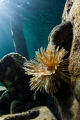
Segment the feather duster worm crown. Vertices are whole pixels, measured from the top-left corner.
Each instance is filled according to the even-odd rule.
[[[57,86],[61,87],[60,80],[61,79],[65,81],[66,82],[68,82],[70,78],[67,73],[68,69],[68,59],[63,59],[64,57],[67,53],[67,51],[63,48],[62,47],[59,51],[59,46],[55,49],[56,46],[51,44],[50,43],[47,47],[46,52],[44,47],[44,50],[42,46],[40,49],[40,52],[39,49],[36,53],[36,55],[34,59],[26,62],[24,65],[25,66],[24,68],[26,72],[25,73],[29,75],[32,75],[33,76],[30,81],[31,90],[33,90],[38,91],[40,88],[40,92],[42,90],[44,93],[44,90],[52,95],[53,95],[53,92],[57,92],[58,91],[56,86]]]

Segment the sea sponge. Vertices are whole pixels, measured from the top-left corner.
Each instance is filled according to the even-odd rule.
[[[65,82],[69,82],[70,78],[68,72],[68,59],[63,59],[66,55],[68,52],[63,48],[62,47],[59,51],[59,45],[56,49],[56,46],[51,44],[48,44],[46,51],[45,52],[45,48],[41,47],[39,52],[39,49],[36,53],[36,55],[34,59],[26,62],[24,65],[25,66],[24,68],[26,72],[25,73],[29,75],[32,75],[33,76],[30,81],[31,90],[33,90],[38,91],[40,88],[40,92],[42,89],[43,93],[45,89],[46,91],[46,92],[51,94],[52,96],[53,94],[53,92],[57,92],[58,91],[56,86],[61,87],[60,79],[61,81],[61,79],[65,81]]]

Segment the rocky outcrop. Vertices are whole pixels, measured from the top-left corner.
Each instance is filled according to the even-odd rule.
[[[43,95],[42,93],[38,91],[39,92],[34,93],[34,91],[31,91],[30,88],[29,83],[31,76],[26,75],[24,69],[23,70],[23,65],[26,60],[26,58],[25,58],[19,54],[17,53],[11,53],[7,55],[2,58],[0,62],[0,81],[6,88],[5,92],[4,90],[3,93],[2,95],[1,93],[0,102],[0,114],[1,112],[0,116],[2,116],[2,115],[11,113],[11,114],[15,113],[19,113],[25,111],[26,111],[35,107],[39,106],[46,105],[50,106],[50,110],[51,108],[53,112],[53,107],[48,104],[52,104],[54,106],[53,100],[49,100],[53,97],[51,96],[49,96],[45,91]],[[55,107],[56,111],[55,113],[58,113],[57,106]]]
[[[69,57],[71,47],[72,43],[73,35],[73,27],[70,21],[62,23],[59,25],[58,25],[55,27],[53,29],[49,35],[48,39],[49,43],[54,44],[57,46],[61,47],[60,48],[64,47],[66,51],[68,51],[67,57]]]
[[[15,114],[3,116],[0,118],[0,120],[26,120],[24,119],[28,120],[26,119],[33,120],[57,120],[55,116],[54,117],[54,113],[53,115],[52,113],[46,106],[42,107],[44,106],[40,107],[38,107],[33,109],[26,112],[20,113],[13,115]]]
[[[10,108],[11,102],[15,99],[13,95],[11,94],[10,93],[10,92],[6,90],[5,93],[4,91],[0,98],[0,116],[7,114],[11,113],[10,112]]]
[[[64,23],[65,22],[70,21],[73,26],[73,38],[71,50],[69,60],[70,61],[69,65],[69,69],[71,76],[71,84],[73,92],[78,102],[73,102],[73,105],[75,109],[75,110],[76,111],[72,110],[73,116],[73,120],[79,120],[80,118],[80,0],[67,0],[65,6],[62,18],[62,22]]]
[[[10,93],[15,96],[18,100],[22,101],[31,100],[33,97],[33,93],[30,89],[29,85],[29,81],[31,76],[25,75],[23,68],[22,68],[24,63],[26,60],[26,58],[17,53],[11,53],[7,55],[2,58],[0,62],[0,80],[3,85],[7,88],[7,91],[8,89]]]
[[[39,101],[27,101],[24,103],[23,103],[18,100],[13,100],[10,107],[10,113],[12,114],[16,113],[20,113],[24,111],[26,111],[33,108],[38,106],[42,106],[43,104],[43,102]]]
[[[49,43],[54,44],[56,44],[54,45],[61,47],[59,48],[60,50],[63,46],[68,52],[68,53],[66,57],[64,58],[68,58],[70,54],[71,47],[73,38],[73,26],[70,21],[66,21],[68,22],[60,23],[62,24],[58,25],[55,27],[53,29],[49,35],[48,39]],[[70,85],[70,83],[68,84],[63,81],[60,79],[61,83],[61,86],[62,88],[58,90],[58,95],[57,93],[53,96],[55,96],[55,100],[58,106],[58,109],[60,113],[61,120],[71,120],[71,110],[70,110],[72,105],[73,99],[74,98],[73,95]]]
[[[48,39],[49,41],[50,42],[57,45],[58,46],[62,47],[62,46],[67,50],[69,51],[69,72],[71,76],[71,88],[78,102],[75,102],[75,99],[73,99],[73,104],[71,105],[73,109],[74,108],[75,108],[77,112],[74,112],[74,110],[73,110],[71,111],[73,115],[71,115],[73,120],[77,120],[80,119],[80,115],[79,117],[80,111],[79,113],[80,109],[80,104],[79,106],[80,102],[80,0],[66,0],[66,2],[63,13],[62,18],[62,23],[54,28],[53,29],[50,34]],[[64,113],[62,116],[63,119],[64,115]],[[61,109],[63,108],[61,105]],[[69,104],[71,102],[70,100]],[[74,114],[76,113],[76,115]]]
[[[0,119],[1,120],[22,120],[29,119],[29,120],[33,118],[35,118],[39,115],[39,111],[35,110],[31,110],[33,111],[21,112],[23,113],[11,114],[10,116],[10,114],[2,116]]]
[[[70,57],[69,72],[70,70],[72,84],[74,85],[74,83],[79,76],[80,79],[79,74],[80,76],[80,16],[79,18],[80,14],[80,0],[68,0],[70,1],[67,0],[65,6],[62,18],[62,22],[70,21],[72,23],[73,27],[73,40],[71,50]]]

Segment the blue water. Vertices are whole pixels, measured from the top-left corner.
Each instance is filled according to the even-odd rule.
[[[19,11],[17,14],[20,16],[22,25],[27,48],[29,56],[29,58],[31,58],[35,56],[35,51],[36,51],[42,46],[46,47],[48,43],[48,36],[53,27],[61,23],[61,18],[64,7],[65,2],[66,0],[33,0],[12,0],[15,4]],[[0,58],[1,58],[5,55],[11,52],[15,52],[15,48],[12,37],[11,33],[10,18],[10,9],[12,5],[13,4],[9,4],[10,1],[8,0],[1,2],[0,0]],[[19,32],[18,35],[20,35]],[[16,22],[16,19],[15,20]]]
[[[3,86],[2,82],[1,84],[0,82],[0,86]]]
[[[48,36],[53,27],[57,25],[58,24],[60,24],[61,20],[61,18],[65,2],[65,0],[59,1],[61,0],[30,0],[30,3],[29,1],[28,3],[29,0],[28,0],[24,7],[22,7],[22,9],[23,13],[21,17],[23,22],[24,34],[26,40],[26,44],[29,52],[29,56],[30,58],[34,57],[35,53],[38,49],[39,48],[42,46],[46,47],[48,43]]]

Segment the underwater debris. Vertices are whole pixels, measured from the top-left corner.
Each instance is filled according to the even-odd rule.
[[[51,94],[52,96],[54,91],[55,93],[59,90],[57,90],[57,86],[61,88],[61,86],[60,79],[61,79],[68,83],[70,79],[68,72],[68,59],[63,59],[66,55],[68,52],[63,48],[62,47],[59,51],[59,45],[56,49],[56,46],[51,44],[50,43],[47,47],[46,51],[45,52],[45,48],[41,47],[39,52],[39,49],[36,53],[36,55],[34,59],[29,61],[29,60],[26,62],[24,64],[25,67],[24,68],[26,74],[34,76],[30,79],[30,82],[31,90],[39,91],[38,90],[45,92],[43,91],[46,90],[46,92]]]

